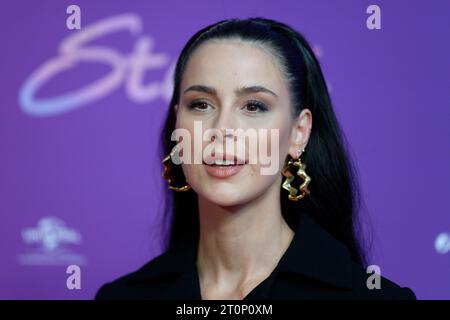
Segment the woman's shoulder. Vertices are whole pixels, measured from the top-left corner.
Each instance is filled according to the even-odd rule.
[[[402,286],[385,276],[381,275],[381,271],[379,267],[374,265],[366,268],[359,264],[352,262],[352,290],[354,295],[359,299],[385,299],[416,300],[417,298],[414,292],[411,288]]]
[[[160,294],[165,288],[169,282],[173,270],[172,266],[173,252],[170,250],[160,254],[151,259],[135,271],[130,272],[102,285],[98,290],[95,296],[95,300],[126,299],[157,299]]]

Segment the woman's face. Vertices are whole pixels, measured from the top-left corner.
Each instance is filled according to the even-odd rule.
[[[282,180],[281,169],[288,152],[294,157],[298,157],[298,149],[304,147],[308,138],[304,132],[309,132],[311,121],[309,110],[305,109],[299,118],[292,118],[288,87],[274,57],[267,52],[251,44],[229,40],[204,43],[193,52],[186,66],[181,82],[179,104],[175,106],[176,116],[176,129],[182,128],[187,130],[191,138],[189,143],[191,155],[189,159],[185,159],[182,168],[187,181],[198,195],[206,200],[221,206],[232,206],[244,204],[260,196],[269,190],[279,190]],[[211,163],[211,159],[236,160],[237,156],[247,163],[241,165],[223,166],[194,162],[194,156],[201,161]],[[225,129],[239,129],[257,134],[240,135],[235,131],[231,133]],[[213,138],[204,135],[206,131],[214,133],[214,129],[221,130],[222,135],[217,135]],[[200,148],[194,148],[195,132],[200,134]],[[263,163],[263,156],[271,158],[272,164]],[[236,91],[244,87],[255,87],[251,90]],[[257,150],[249,148],[251,144],[258,145]],[[182,156],[187,154],[183,148]],[[196,122],[198,127],[193,130]],[[267,168],[264,174],[262,168]]]

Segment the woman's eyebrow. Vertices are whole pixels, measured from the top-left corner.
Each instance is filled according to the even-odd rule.
[[[235,94],[238,96],[242,96],[250,93],[254,93],[263,92],[268,93],[276,97],[278,97],[278,95],[272,91],[268,89],[263,86],[257,85],[253,86],[245,86],[235,89]],[[208,94],[217,96],[217,90],[214,88],[209,86],[201,85],[193,85],[189,87],[182,93],[185,93],[189,91],[196,91],[206,93]]]

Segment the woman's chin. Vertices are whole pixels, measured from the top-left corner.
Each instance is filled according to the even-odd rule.
[[[223,207],[227,207],[239,205],[244,203],[248,201],[248,196],[246,196],[246,192],[239,187],[232,190],[228,188],[215,188],[217,189],[212,188],[207,190],[202,196],[207,201]]]

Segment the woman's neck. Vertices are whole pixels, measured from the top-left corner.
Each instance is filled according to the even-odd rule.
[[[200,234],[197,261],[197,265],[201,282],[206,286],[213,286],[219,290],[225,291],[237,289],[243,284],[258,281],[254,279],[265,279],[273,270],[292,240],[294,233],[282,216],[278,190],[273,191],[271,196],[268,191],[263,196],[244,205],[229,207],[224,207],[213,204],[199,197]]]

